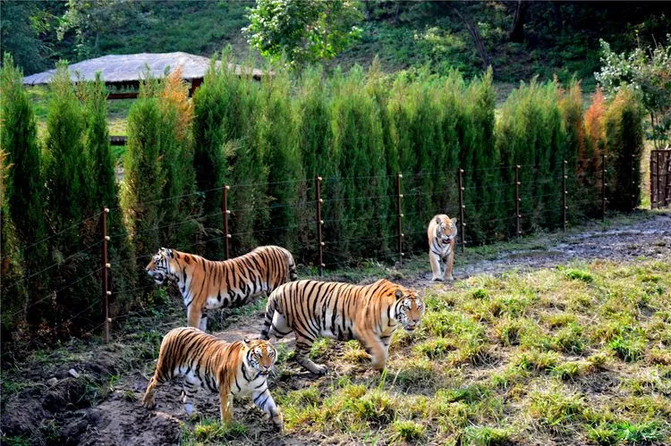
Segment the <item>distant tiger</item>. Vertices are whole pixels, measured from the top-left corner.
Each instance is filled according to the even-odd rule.
[[[242,256],[224,261],[211,261],[197,255],[185,253],[170,249],[160,248],[146,267],[147,272],[159,286],[168,278],[176,280],[187,310],[187,326],[198,327],[205,332],[207,324],[205,310],[226,307],[237,307],[249,302],[255,297],[263,294],[267,295],[280,285],[288,281],[297,279],[295,262],[290,252],[283,248],[275,246],[261,246]]]
[[[163,339],[155,372],[148,385],[143,400],[143,405],[150,409],[155,408],[155,393],[158,386],[176,377],[185,377],[181,398],[187,412],[190,416],[195,409],[191,401],[200,386],[220,395],[220,412],[222,422],[229,423],[233,419],[233,396],[250,396],[257,407],[268,413],[275,427],[281,430],[283,425],[282,416],[268,390],[267,377],[276,360],[276,351],[269,341],[258,340],[228,343],[193,327],[172,329]]]
[[[424,304],[414,291],[382,279],[372,284],[363,286],[342,283],[303,280],[282,285],[271,294],[268,301],[265,320],[261,338],[268,339],[273,334],[280,338],[294,331],[296,339],[296,359],[300,365],[315,374],[324,374],[327,370],[325,366],[316,364],[309,359],[308,355],[314,341],[319,337],[327,337],[342,340],[357,339],[371,356],[373,369],[384,370],[388,354],[388,348],[393,334],[400,324],[408,331],[412,331],[419,325],[424,309]]]
[[[453,267],[455,244],[457,233],[456,219],[450,219],[446,214],[440,214],[433,217],[428,226],[427,234],[428,238],[430,263],[433,275],[432,280],[437,281],[449,280],[453,282]]]

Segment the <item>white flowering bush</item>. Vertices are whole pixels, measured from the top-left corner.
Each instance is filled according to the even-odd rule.
[[[624,52],[619,54],[612,51],[609,43],[601,40],[602,55],[601,59],[602,67],[600,72],[595,73],[596,80],[600,84],[607,96],[612,97],[623,87],[630,87],[637,93],[650,118],[650,123],[646,137],[654,141],[655,148],[662,148],[671,144],[671,35],[667,35],[666,45],[658,44],[653,48],[645,48],[638,47],[628,54]]]

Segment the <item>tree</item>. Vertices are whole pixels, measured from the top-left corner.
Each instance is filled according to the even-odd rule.
[[[43,59],[44,46],[40,40],[34,22],[31,18],[38,10],[37,4],[33,2],[17,1],[3,1],[1,5],[0,36],[2,43],[0,50],[3,57],[3,65],[5,61],[4,56],[8,53],[12,54],[17,64],[29,73],[38,71],[44,67]]]
[[[653,49],[638,47],[628,54],[624,52],[619,54],[612,51],[608,42],[601,40],[602,55],[601,59],[602,65],[601,71],[595,74],[596,79],[602,87],[607,96],[612,98],[624,87],[631,86],[637,93],[650,116],[650,124],[648,137],[654,141],[655,148],[660,149],[667,145],[671,142],[671,35],[667,35],[667,45],[659,44]]]
[[[285,56],[291,63],[298,65],[332,58],[359,38],[361,31],[356,25],[363,17],[356,3],[351,0],[259,0],[254,8],[250,9],[249,14],[250,25],[243,29],[251,46],[257,49],[263,56],[273,60],[278,60]]]

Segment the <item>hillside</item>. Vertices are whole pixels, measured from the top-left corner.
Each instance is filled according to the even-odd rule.
[[[416,2],[366,1],[361,4],[366,17],[360,41],[327,65],[333,66],[369,65],[376,55],[380,58],[383,68],[390,71],[427,65],[434,71],[457,69],[470,76],[481,73],[484,61],[476,48],[469,26],[479,35],[498,82],[516,83],[537,75],[543,80],[556,75],[565,82],[575,75],[589,88],[593,83],[592,73],[599,67],[599,38],[610,41],[616,51],[630,49],[638,43],[645,45],[661,40],[671,27],[671,21],[664,2],[528,2],[521,41],[513,42],[509,36],[515,14],[515,2],[495,1],[465,3],[459,2]],[[3,51],[18,52],[15,57],[28,73],[52,67],[57,60],[62,58],[73,62],[106,54],[183,51],[208,56],[230,44],[239,58],[251,57],[262,63],[258,55],[250,48],[240,30],[248,23],[245,12],[254,2],[220,1],[101,2],[99,7],[89,10],[58,40],[56,36],[57,22],[65,13],[65,5],[35,2],[35,10],[16,2],[3,2],[3,12],[9,24],[13,16],[37,17],[43,25],[34,27],[36,51],[45,57],[40,61],[21,56],[29,53],[30,32],[16,28],[9,32],[3,20],[4,39]]]

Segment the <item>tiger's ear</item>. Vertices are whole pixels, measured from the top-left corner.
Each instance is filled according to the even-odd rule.
[[[249,339],[245,337],[243,340],[243,342],[245,345],[245,346],[249,347],[250,343],[250,340]]]
[[[458,219],[455,218],[451,220],[451,226],[452,226],[456,228],[457,226]]]
[[[435,223],[439,225],[441,222],[441,220],[439,216],[436,216],[435,219]]]
[[[395,296],[396,300],[403,298],[404,294],[402,290],[401,289],[397,289],[395,293]]]

